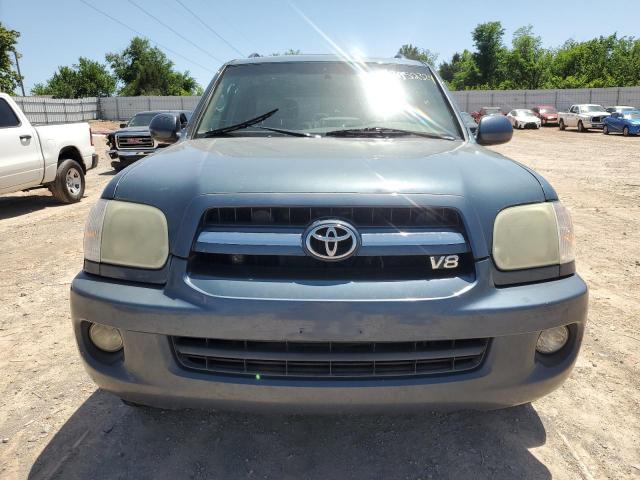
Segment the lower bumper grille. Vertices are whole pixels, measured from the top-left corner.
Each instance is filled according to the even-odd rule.
[[[409,377],[466,372],[481,366],[490,339],[477,339],[399,342],[283,342],[211,339],[184,337],[170,337],[179,364],[184,368],[222,375],[303,378],[370,378]]]

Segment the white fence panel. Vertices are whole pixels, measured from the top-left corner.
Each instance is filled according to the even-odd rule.
[[[68,99],[56,99],[45,97],[14,97],[14,99],[28,118],[30,122],[40,124],[71,123],[99,119],[99,105],[98,98]]]
[[[460,109],[471,113],[485,106],[498,106],[506,113],[515,108],[530,108],[537,105],[554,105],[559,111],[567,110],[571,105],[581,103],[591,103],[600,104],[606,107],[616,105],[627,105],[640,108],[640,87],[616,87],[612,88],[574,89],[539,90],[476,90],[456,91],[450,92]]]
[[[106,120],[127,120],[137,113],[142,111],[155,110],[193,110],[196,106],[201,97],[197,96],[141,96],[139,97],[106,97],[100,99],[100,118]]]

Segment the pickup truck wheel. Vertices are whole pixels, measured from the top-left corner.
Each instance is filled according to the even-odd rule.
[[[586,130],[582,122],[583,121],[579,121],[577,127],[579,132],[585,132]]]
[[[623,129],[623,136],[628,137],[629,135],[629,128],[625,126]]]
[[[559,130],[565,130],[566,127],[563,120],[561,119],[559,122]]]
[[[607,125],[604,125],[603,128],[603,134],[608,135],[610,133]]]
[[[55,180],[49,188],[54,197],[59,201],[63,203],[74,203],[80,201],[85,191],[85,179],[82,167],[74,160],[68,159],[62,161],[58,167]]]

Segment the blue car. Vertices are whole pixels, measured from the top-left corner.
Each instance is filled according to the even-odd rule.
[[[603,134],[615,133],[621,133],[625,136],[640,134],[640,110],[629,110],[631,111],[617,112],[613,112],[610,116],[605,118],[604,121]]]

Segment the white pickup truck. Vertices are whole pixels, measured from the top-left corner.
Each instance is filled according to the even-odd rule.
[[[600,105],[596,104],[576,104],[571,106],[568,112],[558,112],[559,129],[564,130],[568,127],[577,127],[578,131],[583,132],[592,129],[603,129],[604,124],[603,119],[611,114]]]
[[[84,195],[86,171],[96,166],[98,158],[95,152],[90,129],[88,123],[79,123],[44,126],[33,126],[9,95],[0,92],[0,194],[43,187],[47,187],[56,199],[64,203],[78,202]]]

